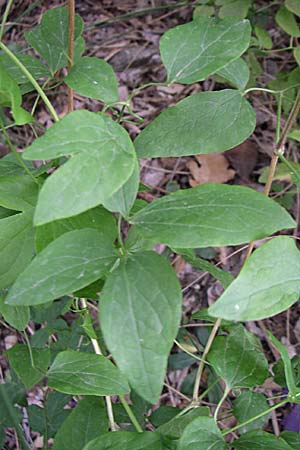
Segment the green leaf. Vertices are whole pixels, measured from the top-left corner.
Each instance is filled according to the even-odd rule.
[[[247,20],[240,20],[232,17],[221,20],[209,17],[200,17],[195,18],[192,22],[178,26],[166,32],[160,40],[160,49],[162,61],[167,71],[167,81],[169,84],[177,82],[185,84],[189,84],[206,79],[210,75],[225,66],[230,62],[236,59],[245,52],[248,47],[250,42],[251,26]]]
[[[34,235],[32,225],[32,212],[28,211],[28,212],[17,214],[11,216],[0,220],[0,288],[5,288],[15,281],[19,274],[26,268],[33,256],[33,244]]]
[[[26,40],[30,46],[34,48],[39,54],[47,63],[51,72],[52,76],[60,69],[67,66],[68,61],[67,56],[67,50],[63,51],[61,48],[54,45],[50,45],[48,41],[43,37],[41,29],[41,25],[38,25],[31,30],[24,33]],[[82,37],[78,37],[74,42],[74,63],[76,63],[80,58],[85,49],[85,42]]]
[[[299,45],[293,49],[293,55],[298,65],[300,66],[300,47]]]
[[[299,37],[300,35],[300,29],[295,18],[295,17],[292,12],[291,12],[284,6],[282,6],[277,12],[275,16],[275,19],[280,28],[281,28],[288,34],[293,37]]]
[[[67,77],[64,80],[68,86],[81,95],[99,100],[105,103],[113,103],[119,100],[117,80],[112,67],[105,61],[96,57],[82,57],[70,70]]]
[[[0,296],[0,313],[8,324],[20,331],[23,331],[26,327],[30,319],[30,312],[29,307],[25,306],[16,306],[16,307],[4,304],[5,298],[4,296]]]
[[[291,447],[287,444],[285,440],[280,437],[274,435],[261,430],[253,430],[255,431],[250,431],[244,434],[237,440],[236,440],[230,444],[237,450],[270,450],[268,449],[277,450],[291,450]]]
[[[47,41],[49,45],[57,47],[64,50],[67,54],[68,46],[68,38],[69,18],[68,9],[64,7],[57,7],[47,10],[43,15],[41,22],[41,30],[43,38]],[[75,16],[75,22],[74,39],[76,40],[81,34],[83,30],[83,20],[77,13]]]
[[[216,74],[224,78],[232,85],[237,88],[242,90],[245,89],[250,77],[250,72],[247,64],[242,58],[238,58],[238,59],[230,63],[218,71]]]
[[[34,56],[20,53],[17,53],[15,56],[26,68],[36,80],[47,77],[47,78],[51,78],[51,74],[48,69],[39,59]],[[11,77],[19,84],[24,84],[29,82],[27,77],[16,63],[7,55],[1,55],[0,60],[3,65]]]
[[[39,189],[38,184],[33,181],[28,175],[17,175],[13,176],[1,176],[0,181],[0,205],[6,208],[17,211],[22,211],[31,210],[35,206],[37,199]]]
[[[21,107],[22,99],[20,89],[17,83],[9,74],[6,70],[0,61],[0,106],[10,106],[11,108],[12,114],[15,121],[16,125],[23,125],[33,121],[32,115]]]
[[[209,407],[198,407],[193,409],[182,415],[175,417],[168,422],[160,426],[157,430],[162,434],[170,437],[173,439],[179,439],[183,433],[184,429],[197,418],[205,416],[209,416],[210,412]]]
[[[90,228],[95,229],[105,235],[108,242],[113,242],[117,235],[117,228],[114,216],[103,208],[99,206],[76,216],[70,218],[52,222],[48,224],[37,227],[35,237],[35,245],[38,253],[41,251],[54,240],[69,231],[78,230],[85,228]]]
[[[84,353],[70,350],[59,353],[48,371],[48,385],[52,388],[64,393],[75,395],[93,395],[97,396],[112,395],[117,395],[124,394],[129,392],[128,384],[117,368],[108,359],[103,356],[90,353]]]
[[[246,187],[207,183],[193,188],[179,191],[155,200],[132,217],[131,221],[142,234],[144,238],[150,239],[173,247],[190,248],[235,245],[262,238],[282,229],[295,227],[295,223],[291,217],[282,207],[262,194]]]
[[[269,406],[265,396],[257,392],[247,391],[243,391],[234,402],[233,413],[239,423],[243,423],[244,422],[267,410]],[[240,433],[244,433],[251,430],[263,427],[264,424],[268,418],[269,414],[267,414],[259,418],[242,427],[238,428]]]
[[[84,397],[73,410],[60,428],[54,440],[53,450],[82,450],[87,443],[98,436],[102,432],[107,431],[108,427],[108,421],[105,406],[103,400],[98,397],[91,397]]]
[[[228,389],[244,387],[253,387],[256,385],[262,384],[269,374],[268,369],[268,362],[263,353],[259,342],[256,336],[249,332],[240,324],[232,328],[228,336],[220,336],[216,337],[208,355],[208,360],[216,372],[225,382]]]
[[[186,427],[180,440],[179,439],[178,450],[199,450],[201,447],[201,450],[226,450],[227,446],[223,438],[220,430],[216,424],[213,418],[209,417],[198,417]]]
[[[0,401],[1,405],[0,412],[0,432],[5,428],[9,427],[13,428],[16,427],[16,431],[20,433],[21,428],[15,426],[22,422],[23,417],[22,412],[13,405],[17,402],[17,396],[19,393],[19,386],[14,383],[0,383]]]
[[[84,110],[72,112],[55,124],[41,137],[35,140],[33,144],[24,152],[24,158],[32,160],[47,159],[54,159],[58,157],[72,154],[75,155],[48,178],[41,189],[35,214],[35,224],[39,225],[78,214],[98,205],[117,191],[128,179],[134,170],[136,159],[134,148],[127,132],[118,124],[104,114],[97,114]]]
[[[109,242],[104,235],[97,230],[86,228],[87,229],[75,230],[64,234],[51,243],[40,253],[35,257],[31,263],[18,278],[7,296],[6,302],[11,305],[35,305],[45,303],[82,288],[106,274],[117,258],[118,254],[114,248],[113,243]]]
[[[259,43],[259,45],[261,48],[270,49],[272,48],[273,44],[272,40],[267,30],[259,26],[255,26],[255,33],[258,39]]]
[[[284,431],[280,434],[280,438],[284,439],[285,442],[294,450],[298,450],[300,447],[300,433],[293,432],[289,431]]]
[[[104,200],[103,204],[106,209],[113,212],[117,212],[121,213],[125,218],[129,213],[134,204],[138,192],[139,184],[139,165],[137,160],[135,166],[133,173],[123,186],[115,193],[109,198]]]
[[[252,0],[227,0],[220,2],[216,2],[223,5],[220,9],[219,14],[220,18],[224,18],[228,16],[233,16],[243,18],[245,18],[252,3]]]
[[[118,366],[125,375],[131,385],[140,396],[153,404],[157,402],[163,385],[168,356],[179,326],[181,310],[181,292],[177,277],[167,261],[161,256],[152,251],[133,255],[124,260],[108,277],[101,296],[100,318],[104,339]]]
[[[165,110],[141,132],[135,141],[136,149],[139,157],[169,157],[189,155],[214,153],[227,150],[241,143],[251,135],[255,127],[255,113],[252,107],[238,91],[229,89],[216,92],[204,92],[192,95],[179,102],[175,105]]]
[[[95,439],[86,445],[83,450],[167,450],[162,441],[160,434],[155,432],[143,432],[139,433],[133,432],[120,431],[115,433],[107,432],[108,433],[103,433],[96,439]]]
[[[260,320],[277,314],[287,309],[298,300],[300,289],[300,254],[293,240],[288,237],[281,236],[273,239],[266,243],[256,250],[246,262],[237,278],[226,290],[221,296],[216,303],[209,308],[209,312],[212,316],[224,318],[230,320],[248,321],[249,320]]]
[[[300,5],[299,0],[285,0],[285,7],[290,11],[300,17]]]
[[[46,348],[31,348],[34,365],[33,367],[32,363],[30,353],[27,346],[22,344],[17,344],[10,348],[7,352],[9,360],[10,365],[17,374],[20,379],[24,384],[27,390],[31,388],[45,377],[48,367],[50,363],[50,349]]]

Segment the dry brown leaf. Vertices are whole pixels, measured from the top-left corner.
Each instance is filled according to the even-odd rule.
[[[225,156],[232,166],[236,171],[241,178],[247,180],[252,172],[257,163],[258,153],[257,147],[254,143],[248,140],[238,146],[225,152]]]
[[[223,154],[219,153],[212,153],[214,154],[196,155],[195,157],[199,163],[193,160],[189,161],[187,164],[192,176],[189,181],[190,185],[193,186],[208,182],[224,183],[234,178],[235,174],[235,170],[229,168],[229,163]]]

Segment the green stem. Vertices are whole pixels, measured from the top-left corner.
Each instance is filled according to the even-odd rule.
[[[175,339],[174,342],[181,350],[190,356],[198,361],[205,363],[205,362],[206,361],[201,358],[195,355],[191,352],[189,351],[183,346]]]
[[[31,346],[30,341],[27,335],[26,330],[24,330],[24,337],[26,342],[26,346],[27,345],[30,357],[31,364],[34,369],[35,367],[35,366],[32,350]]]
[[[276,128],[275,141],[276,145],[279,142],[281,130],[281,121],[282,103],[282,92],[279,97],[277,108]]]
[[[1,394],[2,400],[10,418],[17,433],[19,439],[21,443],[23,450],[30,450],[30,447],[23,433],[23,431],[21,427],[16,418],[14,407],[12,405],[6,391],[5,386],[6,385],[2,385],[0,389],[1,389]]]
[[[1,24],[0,35],[0,39],[1,41],[4,33],[4,31],[5,25],[7,21],[8,16],[11,6],[13,2],[13,0],[8,0],[3,16]]]
[[[223,403],[228,395],[230,391],[231,390],[226,387],[225,391],[224,392],[222,397],[218,403],[214,414],[214,419],[217,424],[218,418],[219,411]]]
[[[21,70],[37,91],[47,107],[53,118],[55,122],[59,122],[59,118],[55,110],[44,92],[37,82],[31,74],[27,69],[19,60],[8,48],[4,43],[0,42],[0,47],[11,59]]]
[[[129,417],[137,432],[141,433],[143,430],[137,420],[135,416],[125,398],[123,395],[119,395],[119,398],[125,410]]]
[[[284,405],[288,402],[287,400],[283,400],[275,405],[251,418],[235,426],[230,429],[223,432],[222,431],[222,436],[225,436],[246,425],[247,425],[252,422],[259,418],[264,416],[276,409]]]
[[[26,165],[20,155],[17,151],[12,143],[8,134],[3,126],[1,119],[0,120],[0,128],[3,134],[12,153],[17,160],[24,169],[26,173],[30,176],[33,181],[38,184],[38,182],[37,180]]]

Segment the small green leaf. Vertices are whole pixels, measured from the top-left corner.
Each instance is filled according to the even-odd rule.
[[[30,262],[33,256],[34,233],[32,226],[32,210],[21,214],[16,214],[0,220],[0,288],[5,288],[15,281],[18,276],[27,266]]]
[[[48,302],[54,299],[77,290],[100,278],[107,273],[119,255],[114,248],[113,243],[109,242],[103,234],[96,230],[85,228],[87,229],[75,230],[64,234],[51,243],[40,253],[35,257],[31,263],[19,277],[11,289],[5,301],[11,305],[36,305]]]
[[[173,439],[179,439],[181,436],[185,428],[197,418],[205,416],[209,416],[210,412],[209,407],[198,407],[193,409],[182,415],[173,418],[159,427],[158,430],[161,434],[171,437]]]
[[[131,222],[142,234],[144,238],[166,244],[172,247],[193,248],[215,246],[237,245],[267,236],[281,229],[294,227],[295,223],[289,214],[279,205],[262,194],[246,187],[207,183],[190,189],[181,190],[156,200],[131,217]],[[252,283],[252,287],[258,283]]]
[[[246,262],[236,280],[228,287],[215,304],[209,308],[209,312],[212,316],[224,318],[230,320],[246,321],[251,320],[260,320],[277,314],[285,310],[298,300],[300,291],[300,254],[292,238],[281,236],[273,239],[266,243],[256,250]]]
[[[112,68],[106,61],[96,57],[83,57],[71,68],[67,76],[64,80],[68,86],[80,94],[84,96],[97,99],[106,103],[113,103],[119,101],[118,88],[116,77]]]
[[[218,75],[224,78],[232,85],[237,88],[242,90],[245,89],[250,77],[250,72],[247,64],[242,58],[238,58],[238,59],[232,62],[225,66],[217,72],[217,76]]]
[[[273,45],[272,40],[267,30],[259,26],[255,26],[255,33],[257,37],[259,42],[259,46],[262,48],[269,49],[271,49]]]
[[[214,153],[227,150],[241,143],[251,135],[255,127],[256,120],[253,108],[238,91],[230,89],[216,92],[204,92],[190,96],[164,111],[142,131],[135,141],[136,149],[139,157],[169,157],[189,155]]]
[[[118,212],[126,217],[129,213],[134,204],[138,192],[139,182],[139,165],[137,160],[133,173],[123,186],[115,193],[110,197],[103,202],[104,207],[110,211],[114,212]]]
[[[38,253],[41,251],[54,240],[67,232],[87,228],[95,229],[102,233],[106,236],[107,241],[113,242],[117,236],[117,228],[115,219],[113,215],[100,206],[70,218],[52,222],[48,224],[37,227],[35,237],[35,245]]]
[[[93,395],[97,396],[112,395],[117,395],[124,394],[129,392],[128,384],[117,368],[108,359],[103,356],[90,353],[84,353],[68,350],[59,353],[48,371],[48,385],[52,388],[64,393],[75,395]]]
[[[24,384],[27,390],[29,389],[43,379],[46,375],[47,370],[50,363],[50,350],[46,348],[38,348],[40,349],[31,348],[34,365],[33,367],[32,363],[30,353],[26,345],[17,344],[10,348],[7,352],[9,360],[10,365],[17,374],[20,379]]]
[[[70,113],[55,124],[41,137],[35,140],[33,144],[24,152],[24,158],[32,160],[47,159],[54,159],[58,157],[73,154],[72,158],[63,165],[48,178],[41,189],[35,214],[35,224],[39,225],[78,214],[98,205],[113,194],[127,181],[134,169],[136,162],[136,157],[133,145],[127,132],[118,124],[104,114],[98,114],[83,110]]]
[[[237,450],[259,450],[257,449],[268,450],[270,449],[275,450],[291,450],[291,447],[287,444],[285,440],[280,437],[274,435],[261,430],[253,430],[255,431],[250,431],[244,434],[237,440],[236,440],[230,444]]]
[[[27,175],[16,175],[14,176],[1,176],[0,181],[0,205],[6,208],[17,211],[22,211],[31,210],[35,205],[37,200],[38,192],[38,185]]]
[[[268,369],[268,362],[263,353],[259,342],[256,336],[249,332],[240,324],[232,328],[228,336],[220,336],[216,337],[208,355],[208,360],[216,372],[225,382],[228,389],[244,387],[253,387],[256,385],[262,384],[269,374]]]
[[[103,433],[97,438],[92,441],[85,446],[83,450],[152,450],[167,450],[162,441],[160,434],[155,432],[143,432],[139,433],[133,432],[120,431],[116,433],[106,432],[108,433]]]
[[[249,45],[251,29],[249,22],[246,20],[240,20],[232,17],[221,20],[209,17],[200,17],[195,18],[192,22],[178,26],[166,32],[160,40],[160,49],[162,61],[166,68],[168,76],[167,80],[169,84],[177,82],[185,84],[189,84],[206,79],[208,76],[222,68],[245,52]]]
[[[4,304],[5,298],[4,296],[0,296],[0,313],[8,324],[20,331],[23,331],[26,327],[30,319],[30,311],[29,307],[25,306],[12,306]]]
[[[282,6],[277,12],[275,16],[275,19],[278,25],[288,34],[293,37],[299,37],[300,35],[300,29],[298,24],[293,13],[288,10],[285,6]]]
[[[300,46],[298,46],[293,49],[293,54],[296,61],[299,66],[300,66]]]
[[[300,5],[299,0],[285,0],[285,7],[290,11],[300,17]]]
[[[224,18],[230,16],[238,17],[241,18],[245,18],[252,3],[252,0],[226,0],[221,2],[221,1],[217,2],[217,4],[221,4],[223,5],[220,9],[219,14],[220,18]]]
[[[107,431],[108,427],[108,421],[104,402],[101,398],[92,396],[83,398],[73,410],[67,419],[63,423],[55,437],[54,441],[53,450],[82,450],[85,445],[93,439],[94,439],[102,432]]]
[[[239,423],[243,423],[244,422],[267,410],[269,406],[265,396],[257,392],[247,391],[243,391],[234,402],[233,413]],[[254,420],[248,424],[243,426],[239,428],[239,433],[244,433],[251,430],[263,427],[264,424],[268,418],[269,414],[266,415]]]
[[[182,301],[180,287],[174,271],[163,257],[153,252],[147,252],[133,255],[124,260],[108,277],[101,295],[100,320],[104,338],[119,368],[125,375],[131,385],[140,396],[153,404],[157,402],[163,385],[168,356],[179,326]]]
[[[213,418],[209,417],[198,417],[192,422],[184,429],[183,434],[179,441],[178,450],[199,450],[201,447],[201,450],[226,450],[227,446],[223,438],[220,430],[216,424]]]

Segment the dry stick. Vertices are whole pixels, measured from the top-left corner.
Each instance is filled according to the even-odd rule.
[[[300,105],[300,89],[299,89],[292,109],[286,122],[285,126],[279,139],[275,147],[271,162],[268,176],[265,187],[264,194],[268,196],[270,191],[278,160],[278,156],[277,153],[279,152],[283,153],[285,144],[289,133],[297,117],[299,111]],[[209,337],[202,356],[203,360],[205,360],[208,353],[215,337],[221,324],[222,319],[218,318],[216,321],[214,326]],[[201,378],[205,363],[201,361],[199,365],[196,377],[193,394],[193,401],[196,405],[198,402],[198,395],[201,379]],[[250,256],[254,246],[254,242],[250,242],[245,259],[246,262]],[[279,129],[280,121],[279,119],[279,125],[277,126],[276,135],[278,138],[280,127]]]
[[[68,72],[69,72],[73,65],[74,45],[74,41],[75,19],[75,0],[68,0],[69,21],[68,36]],[[74,107],[73,104],[74,93],[72,88],[68,87],[68,112],[72,112]]]

